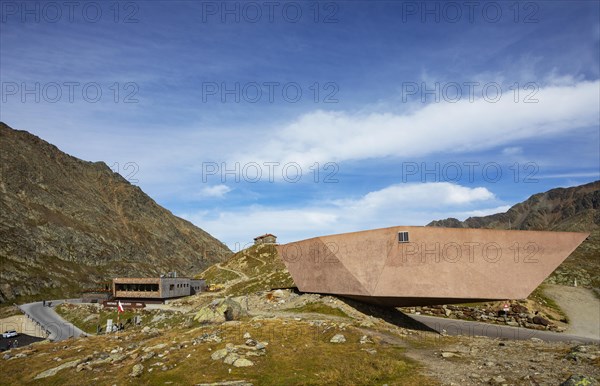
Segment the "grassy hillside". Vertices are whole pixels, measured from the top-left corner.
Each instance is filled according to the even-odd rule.
[[[78,296],[82,289],[92,288],[116,276],[155,276],[173,270],[182,275],[191,275],[221,260],[232,252],[226,246],[203,230],[178,217],[159,205],[139,188],[102,162],[89,162],[70,156],[51,144],[25,131],[14,130],[0,121],[0,275],[0,306],[37,299],[60,298]]]
[[[224,294],[228,295],[237,296],[263,290],[269,290],[273,288],[286,288],[295,286],[293,281],[282,260],[278,256],[274,245],[264,244],[266,245],[256,245],[234,254],[221,263],[212,266],[197,276],[197,277],[206,279],[207,283],[211,284],[221,284],[225,285]]]

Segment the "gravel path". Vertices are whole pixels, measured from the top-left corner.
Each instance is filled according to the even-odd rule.
[[[566,332],[568,334],[596,339],[600,339],[600,301],[591,290],[580,287],[573,287],[557,285],[548,285],[544,287],[544,291],[547,296],[553,299],[566,314],[569,320],[569,325]]]

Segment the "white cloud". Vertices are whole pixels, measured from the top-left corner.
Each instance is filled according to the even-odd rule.
[[[222,197],[226,194],[231,191],[231,188],[225,185],[221,184],[219,185],[211,186],[203,188],[200,192],[200,196],[203,197],[213,197],[218,198]]]
[[[339,233],[397,225],[424,225],[433,220],[451,217],[462,219],[474,215],[482,215],[505,211],[507,207],[498,205],[498,201],[492,192],[482,187],[469,188],[455,184],[443,182],[393,185],[377,191],[370,192],[358,198],[332,201],[324,201],[302,207],[271,208],[260,206],[252,206],[235,210],[223,211],[216,214],[205,212],[180,215],[225,242],[231,249],[236,249],[251,241],[257,234],[271,233],[278,235],[281,242],[287,242],[327,234]]]
[[[402,184],[393,185],[377,191],[368,193],[362,198],[358,200],[344,200],[336,202],[338,205],[356,209],[365,208],[382,208],[386,209],[398,205],[409,205],[413,207],[434,207],[450,205],[464,204],[472,202],[493,199],[494,195],[488,190],[482,187],[470,188],[446,182],[438,183],[408,184]]]
[[[583,81],[567,84],[564,78],[559,84],[533,90],[521,90],[516,103],[513,91],[506,89],[497,103],[492,103],[481,97],[471,102],[466,97],[456,103],[445,102],[429,104],[415,111],[403,115],[388,113],[355,114],[336,111],[316,111],[303,115],[296,120],[281,128],[274,129],[270,139],[260,146],[246,146],[251,151],[234,155],[233,160],[245,162],[255,161],[296,162],[305,167],[315,162],[344,161],[386,157],[417,157],[435,153],[446,153],[482,150],[498,146],[517,143],[521,140],[563,134],[582,127],[598,126],[599,81]],[[523,103],[526,97],[537,102],[533,103]]]

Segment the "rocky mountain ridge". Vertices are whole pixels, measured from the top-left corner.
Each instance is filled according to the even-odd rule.
[[[39,297],[74,296],[82,289],[117,276],[156,275],[176,270],[180,275],[192,275],[225,258],[232,252],[221,242],[189,222],[175,216],[102,162],[87,162],[64,153],[56,147],[25,131],[15,130],[0,122],[0,267],[0,302],[15,301]]]

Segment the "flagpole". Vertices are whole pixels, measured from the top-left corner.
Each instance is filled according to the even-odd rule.
[[[120,328],[120,313],[123,312],[124,312],[124,308],[121,303],[119,299],[117,305],[117,334]]]

